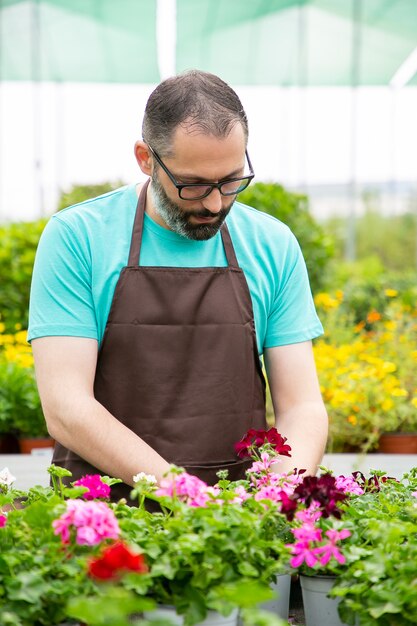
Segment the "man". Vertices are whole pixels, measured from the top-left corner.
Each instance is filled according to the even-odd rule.
[[[228,469],[231,479],[244,476],[245,463],[237,459],[233,446],[249,428],[265,428],[264,381],[259,357],[263,354],[279,431],[288,438],[294,455],[277,468],[282,472],[297,467],[314,474],[321,459],[327,435],[327,416],[320,394],[310,341],[323,331],[314,309],[305,266],[298,244],[288,228],[274,218],[238,203],[235,196],[254,178],[247,150],[248,128],[245,112],[236,93],[217,76],[192,70],[162,82],[149,97],[143,123],[143,140],[135,143],[135,155],[140,169],[150,178],[145,184],[125,187],[58,213],[51,219],[42,236],[36,258],[31,294],[29,338],[32,342],[38,386],[50,434],[57,440],[53,461],[70,469],[76,479],[82,474],[100,472],[123,479],[125,484],[116,495],[128,495],[133,475],[143,470],[160,480],[173,462],[213,484],[219,469]]]

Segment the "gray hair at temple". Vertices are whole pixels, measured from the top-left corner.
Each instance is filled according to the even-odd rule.
[[[179,125],[183,125],[190,132],[202,133],[220,138],[226,138],[236,124],[241,122],[247,142],[248,136],[248,121],[240,99],[233,89],[216,75],[198,70],[190,70],[176,76],[168,78],[159,84],[150,96],[147,102],[142,128],[142,139],[162,156],[172,156],[171,150],[173,134]]]

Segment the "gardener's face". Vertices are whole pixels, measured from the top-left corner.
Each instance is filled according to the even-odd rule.
[[[219,182],[244,175],[245,159],[245,138],[242,126],[238,122],[226,138],[220,139],[211,135],[207,135],[180,126],[175,132],[172,144],[171,156],[161,159],[165,167],[178,184],[201,183],[198,188],[184,189],[180,192],[188,197],[205,191],[205,184]],[[237,196],[224,196],[215,187],[206,197],[199,199],[180,199],[178,191],[169,175],[153,155],[153,166],[151,192],[152,203],[151,216],[161,225],[190,239],[205,240],[214,236],[219,231]]]

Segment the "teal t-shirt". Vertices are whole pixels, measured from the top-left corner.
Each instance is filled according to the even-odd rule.
[[[52,216],[41,237],[36,255],[31,288],[28,340],[46,336],[73,336],[97,339],[101,344],[116,284],[121,270],[127,263],[137,199],[135,185],[130,185],[83,203],[68,208]],[[245,274],[252,300],[259,355],[266,348],[305,341],[321,335],[323,330],[314,307],[305,264],[298,243],[288,227],[276,219],[260,211],[236,202],[226,220],[239,264]],[[192,241],[161,227],[145,214],[144,231],[139,265],[150,266],[202,267],[227,265],[220,233],[206,241]]]

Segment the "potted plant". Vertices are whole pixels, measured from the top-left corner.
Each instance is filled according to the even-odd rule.
[[[417,612],[417,591],[415,583],[415,565],[417,557],[417,467],[405,474],[400,481],[390,479],[377,473],[369,480],[365,480],[362,475],[356,475],[365,490],[363,495],[352,498],[347,507],[346,513],[349,517],[355,530],[354,539],[346,554],[347,565],[340,573],[332,592],[334,596],[341,599],[340,614],[348,620],[348,615],[354,613],[362,626],[384,626],[388,624],[398,626],[410,626],[414,623]]]
[[[286,554],[285,541],[276,536],[285,519],[272,508],[267,509],[254,499],[242,507],[242,492],[231,488],[229,481],[224,491],[193,483],[192,497],[198,499],[200,505],[193,504],[177,494],[158,493],[145,481],[147,493],[160,501],[164,511],[152,515],[141,506],[132,508],[124,501],[108,503],[111,486],[117,480],[89,475],[67,487],[62,484],[68,470],[50,466],[53,487],[35,487],[26,492],[13,491],[6,477],[0,492],[0,605],[2,623],[15,626],[26,623],[50,626],[74,619],[93,624],[105,623],[91,616],[91,610],[108,592],[115,601],[112,611],[119,611],[119,617],[112,624],[124,624],[128,618],[120,613],[124,602],[126,612],[148,609],[154,604],[167,603],[174,606],[187,624],[201,623],[210,610],[236,619],[236,607],[246,608],[270,597],[269,583],[281,554]],[[194,478],[182,473],[175,474],[166,481],[178,481],[190,487]],[[139,479],[136,491],[142,503],[144,491],[143,481]],[[102,588],[105,581],[114,583],[118,589]]]
[[[292,556],[289,564],[300,574],[307,626],[335,626],[339,624],[362,625],[409,625],[414,620],[417,597],[414,584],[415,570],[407,565],[415,552],[417,521],[416,503],[417,469],[398,480],[388,477],[382,472],[376,472],[367,480],[359,471],[348,477],[333,477],[329,472],[317,477],[308,477],[296,489],[284,509],[292,521],[295,541],[291,546]]]

